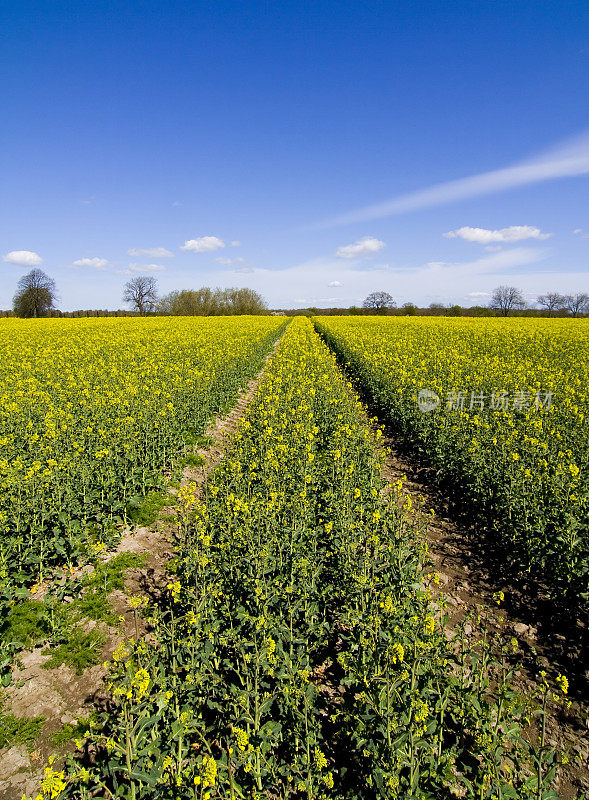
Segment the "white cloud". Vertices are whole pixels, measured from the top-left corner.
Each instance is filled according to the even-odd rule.
[[[446,232],[442,235],[447,238],[460,238],[467,241],[482,244],[487,244],[498,242],[507,243],[511,243],[529,239],[544,240],[551,237],[553,234],[542,233],[539,228],[532,226],[525,225],[521,226],[512,226],[495,230],[465,226],[453,231]]]
[[[196,239],[187,240],[184,245],[179,248],[182,250],[197,253],[211,252],[225,247],[225,243],[219,238],[215,236],[204,236]]]
[[[470,297],[486,297],[490,296],[490,292],[476,291],[472,291],[474,292],[469,292],[468,295]]]
[[[315,259],[283,270],[255,269],[253,274],[241,276],[242,280],[236,285],[244,285],[263,293],[272,308],[294,307],[297,303],[319,306],[326,297],[322,288],[336,281],[344,285],[337,287],[338,300],[329,301],[342,306],[357,305],[373,290],[389,291],[398,302],[409,298],[419,305],[427,305],[426,298],[434,292],[447,303],[463,302],[470,304],[467,293],[481,291],[490,293],[498,284],[509,283],[526,289],[533,277],[538,280],[538,273],[531,272],[534,264],[549,256],[547,248],[518,246],[497,253],[485,254],[480,258],[459,262],[433,261],[416,266],[397,268],[375,265],[358,267],[352,262],[344,262],[334,257]],[[207,279],[212,286],[219,283],[219,277],[212,276]],[[541,287],[544,277],[540,273]]]
[[[425,189],[396,197],[387,201],[352,211],[314,226],[316,228],[327,228],[345,224],[361,222],[436,206],[469,198],[481,196],[558,178],[585,175],[589,174],[589,131],[585,131],[579,136],[562,142],[551,150],[512,166],[435,185]]]
[[[572,232],[576,235],[580,236],[580,237],[585,239],[589,238],[589,233],[584,233],[583,229],[577,228]]]
[[[241,241],[237,240],[233,240],[235,241],[231,241],[230,246],[233,247],[238,247],[242,245]]]
[[[3,261],[6,262],[25,267],[32,267],[39,266],[43,263],[43,259],[36,253],[32,251],[23,250],[19,251],[11,251],[3,256]]]
[[[336,257],[345,259],[362,258],[370,257],[385,247],[385,243],[373,237],[365,237],[352,244],[339,247],[335,254]]]
[[[85,267],[89,267],[93,268],[97,270],[104,270],[108,264],[107,260],[102,258],[95,257],[91,258],[84,258],[73,261],[74,266]]]
[[[302,304],[320,307],[324,304],[344,307],[359,305],[370,292],[380,290],[390,292],[400,306],[406,299],[425,307],[434,299],[445,304],[459,303],[463,305],[486,304],[487,300],[481,295],[479,299],[468,296],[469,292],[485,292],[490,294],[497,285],[506,284],[517,286],[524,292],[535,292],[537,296],[555,287],[564,294],[584,289],[584,272],[559,273],[557,266],[550,266],[550,251],[543,242],[535,246],[531,243],[507,247],[496,253],[481,253],[461,261],[434,261],[418,264],[406,263],[395,267],[374,261],[353,261],[327,256],[296,264],[284,269],[267,269],[245,265],[225,267],[215,263],[213,258],[207,259],[198,273],[187,280],[186,288],[197,288],[204,285],[248,287],[262,293],[271,308],[291,308],[296,306],[295,299],[306,298]],[[177,287],[177,280],[166,272],[150,272],[139,266],[137,271],[126,271],[130,277],[142,272],[157,277],[164,293]],[[344,285],[326,292],[327,284],[337,281]],[[338,300],[327,300],[335,294]]]
[[[131,272],[148,272],[165,271],[166,267],[162,265],[154,264],[144,264],[132,263],[128,265],[128,270]]]
[[[330,287],[342,287],[343,285],[344,284],[337,280],[336,280],[329,282],[327,285]]]
[[[224,265],[232,265],[242,263],[246,260],[242,257],[230,258],[223,257],[219,257],[214,260],[218,263]]]
[[[132,257],[137,257],[166,258],[173,258],[175,254],[163,247],[155,247],[153,248],[132,248],[127,251],[127,254]]]

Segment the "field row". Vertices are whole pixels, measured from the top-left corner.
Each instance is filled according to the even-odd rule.
[[[0,566],[0,611],[3,621],[15,598],[24,596],[55,567],[69,567],[105,548],[146,497],[160,489],[163,474],[203,432],[206,421],[232,403],[246,379],[256,374],[282,322],[263,316],[240,321],[199,319],[4,320],[0,342]],[[2,628],[0,624],[0,653],[2,648]],[[3,642],[8,647],[19,643]]]
[[[499,537],[506,555],[520,570],[543,578],[555,596],[564,595],[574,602],[587,600],[589,589],[589,389],[589,329],[581,320],[487,320],[342,318],[320,318],[316,326],[381,416],[436,467],[438,476],[453,487],[453,495]]]
[[[98,794],[120,798],[339,798],[549,798],[555,752],[531,750],[519,736],[517,699],[509,684],[509,650],[503,650],[503,665],[490,663],[487,647],[460,634],[448,642],[443,614],[426,585],[437,577],[423,570],[423,544],[407,517],[401,495],[384,498],[380,438],[332,356],[305,318],[290,324],[225,459],[209,483],[203,503],[189,484],[179,494],[178,549],[164,602],[146,610],[152,629],[148,639],[121,644],[110,663],[112,707],[94,718],[86,750],[93,758],[54,778],[64,797],[89,798]]]

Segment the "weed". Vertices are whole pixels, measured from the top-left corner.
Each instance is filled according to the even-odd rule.
[[[188,430],[184,432],[183,438],[186,445],[193,445],[197,447],[208,447],[213,443],[213,439],[209,436],[204,435],[193,430]]]
[[[46,639],[51,629],[47,606],[43,602],[26,599],[13,606],[7,615],[5,622],[0,627],[0,635],[3,641],[12,643],[20,647],[30,647]]]
[[[101,649],[106,641],[106,637],[101,631],[95,630],[85,633],[81,627],[76,626],[68,631],[66,640],[60,644],[51,648],[49,652],[51,656],[48,661],[43,664],[43,668],[48,669],[59,667],[63,664],[75,668],[78,675],[82,674],[85,669],[100,662]]]
[[[141,567],[145,562],[145,556],[134,553],[121,553],[108,561],[96,563],[94,572],[87,576],[84,582],[85,586],[91,589],[101,590],[106,594],[118,589],[123,591],[125,573],[127,569]]]
[[[14,746],[22,744],[28,745],[37,739],[40,733],[43,724],[45,720],[42,716],[35,717],[31,719],[20,719],[11,714],[0,714],[0,749],[7,745]]]
[[[161,510],[168,502],[167,493],[160,491],[152,491],[143,496],[139,495],[135,495],[128,500],[126,512],[128,520],[133,524],[146,526],[154,523],[158,517]]]
[[[117,624],[118,617],[114,612],[111,604],[107,595],[100,590],[92,589],[88,589],[83,595],[75,604],[75,611],[77,611],[80,617],[96,621],[101,621],[108,625],[113,626]]]
[[[58,748],[77,738],[81,739],[85,737],[89,730],[89,724],[87,720],[79,720],[72,724],[67,724],[52,734],[49,738],[53,747]]]
[[[205,463],[205,459],[197,453],[192,453],[184,456],[181,460],[182,466],[189,466],[196,467],[201,466]]]

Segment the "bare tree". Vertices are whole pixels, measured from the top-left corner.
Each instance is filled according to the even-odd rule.
[[[490,307],[499,311],[502,316],[508,316],[511,310],[524,308],[526,304],[524,299],[519,289],[511,286],[505,286],[503,285],[496,288],[493,292],[490,303]]]
[[[578,317],[579,314],[586,313],[589,309],[589,295],[585,293],[578,293],[574,295],[567,295],[564,299],[564,307],[571,313],[573,317]]]
[[[549,318],[552,314],[552,313],[563,308],[565,304],[565,297],[559,293],[553,292],[548,293],[537,298],[537,303],[547,310]]]
[[[40,317],[45,315],[54,305],[57,295],[55,281],[40,269],[33,269],[19,280],[16,293],[13,300],[13,309],[15,314],[20,317]]]
[[[157,300],[157,282],[155,278],[150,276],[137,276],[126,283],[124,288],[123,301],[130,304],[142,315],[155,308]]]
[[[388,308],[392,308],[396,306],[394,299],[388,292],[380,291],[376,291],[367,296],[363,303],[363,308],[379,311],[383,311]]]

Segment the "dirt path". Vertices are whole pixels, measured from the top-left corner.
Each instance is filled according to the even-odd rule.
[[[390,487],[395,481],[403,480],[403,492],[411,496],[417,524],[427,541],[429,554],[439,578],[439,585],[432,584],[433,593],[446,595],[450,629],[454,630],[472,612],[480,614],[490,632],[516,637],[523,662],[516,676],[516,686],[524,697],[529,696],[537,684],[538,672],[543,669],[553,676],[559,671],[570,677],[572,705],[569,710],[550,716],[548,740],[551,745],[571,750],[571,762],[563,771],[558,795],[564,800],[579,797],[579,791],[589,792],[589,712],[587,684],[589,662],[584,659],[586,628],[582,621],[568,618],[565,624],[548,615],[538,588],[527,585],[524,581],[511,581],[502,568],[499,557],[492,555],[480,530],[453,514],[451,499],[435,488],[433,470],[426,468],[414,457],[403,452],[396,437],[389,432],[383,439],[388,451],[383,474]],[[494,593],[503,591],[504,599],[498,607]]]
[[[51,669],[44,667],[50,656],[43,646],[20,652],[19,665],[13,672],[13,682],[1,694],[2,714],[11,715],[20,721],[42,719],[40,733],[33,742],[8,745],[0,750],[0,800],[21,800],[23,794],[36,796],[50,755],[71,750],[69,742],[60,748],[55,739],[66,725],[75,726],[78,721],[86,719],[103,694],[103,684],[107,671],[104,666],[122,641],[142,635],[145,631],[142,620],[129,604],[130,597],[156,596],[167,583],[166,564],[173,555],[174,523],[169,518],[176,510],[172,507],[164,509],[153,526],[126,528],[116,550],[105,557],[104,563],[124,554],[135,554],[142,557],[142,566],[125,569],[124,590],[116,589],[107,596],[118,621],[116,627],[88,621],[83,626],[86,632],[99,627],[104,638],[99,663],[77,674],[75,669],[65,664]],[[188,466],[182,471],[181,485],[193,482],[202,489],[207,479],[222,459],[240,421],[253,399],[270,361],[282,340],[281,335],[266,357],[262,369],[242,390],[235,405],[228,414],[213,421],[205,431],[204,438],[207,443],[197,451],[203,462],[198,466]],[[65,602],[73,600],[66,595]]]

